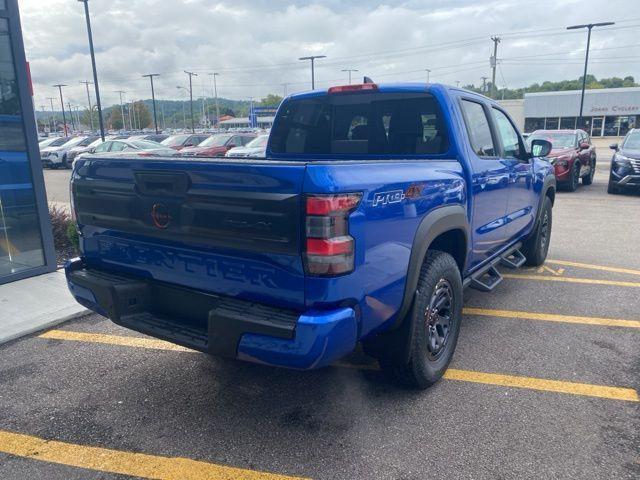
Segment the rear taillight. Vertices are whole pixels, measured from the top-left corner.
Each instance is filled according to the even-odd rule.
[[[306,234],[305,267],[308,274],[330,276],[343,274],[353,271],[354,265],[355,241],[349,234],[348,223],[349,214],[356,209],[361,199],[361,193],[348,193],[346,194],[312,195],[306,197]]]

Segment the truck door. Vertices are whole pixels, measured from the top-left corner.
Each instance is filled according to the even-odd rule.
[[[492,113],[496,132],[500,145],[500,155],[502,162],[509,167],[509,196],[507,204],[507,229],[507,240],[518,238],[528,231],[533,224],[535,217],[536,196],[534,190],[532,163],[527,157],[523,143],[517,130],[508,116],[500,108],[492,107]]]
[[[497,142],[492,132],[488,109],[482,102],[471,99],[462,98],[461,105],[469,140],[469,153],[472,170],[472,223],[473,232],[471,262],[470,268],[474,267],[485,260],[502,247],[506,239],[506,212],[508,200],[508,194],[510,167],[509,162],[505,162],[498,155]]]

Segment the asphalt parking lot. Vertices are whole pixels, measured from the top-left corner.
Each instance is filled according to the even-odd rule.
[[[640,262],[637,248],[640,235],[640,196],[606,194],[607,171],[599,170],[593,185],[557,195],[549,262],[540,269],[512,271],[493,294],[466,291],[465,316],[455,357],[446,378],[426,392],[404,391],[389,383],[367,358],[358,354],[334,367],[312,372],[296,372],[218,360],[125,330],[95,314],[0,347],[0,463],[3,478],[92,479],[128,478],[201,479],[315,478],[319,479],[528,478],[605,478],[636,479],[640,477]],[[64,172],[44,172],[62,184]]]

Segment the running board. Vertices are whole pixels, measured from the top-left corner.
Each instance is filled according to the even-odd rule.
[[[510,268],[515,269],[519,268],[526,262],[526,258],[522,252],[518,249],[514,249],[509,254],[502,256],[500,260],[502,264]]]
[[[493,264],[488,269],[476,276],[475,275],[471,277],[470,284],[469,286],[478,290],[486,292],[490,292],[495,289],[496,286],[502,282],[503,278],[499,271],[495,267]]]
[[[496,267],[498,264],[502,264],[510,268],[515,269],[520,267],[526,262],[526,258],[519,249],[522,244],[518,243],[498,257],[494,259],[487,265],[472,274],[463,280],[463,287],[470,287],[485,292],[490,292],[496,288],[504,279]]]

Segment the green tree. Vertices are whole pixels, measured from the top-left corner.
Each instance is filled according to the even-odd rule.
[[[276,107],[282,102],[283,98],[282,96],[275,94],[268,94],[267,96],[263,98],[260,102],[260,106],[269,107]]]
[[[81,122],[84,127],[90,128],[93,120],[93,129],[98,131],[99,127],[99,118],[96,104],[92,108],[90,113],[88,107],[84,109],[81,115]]]

